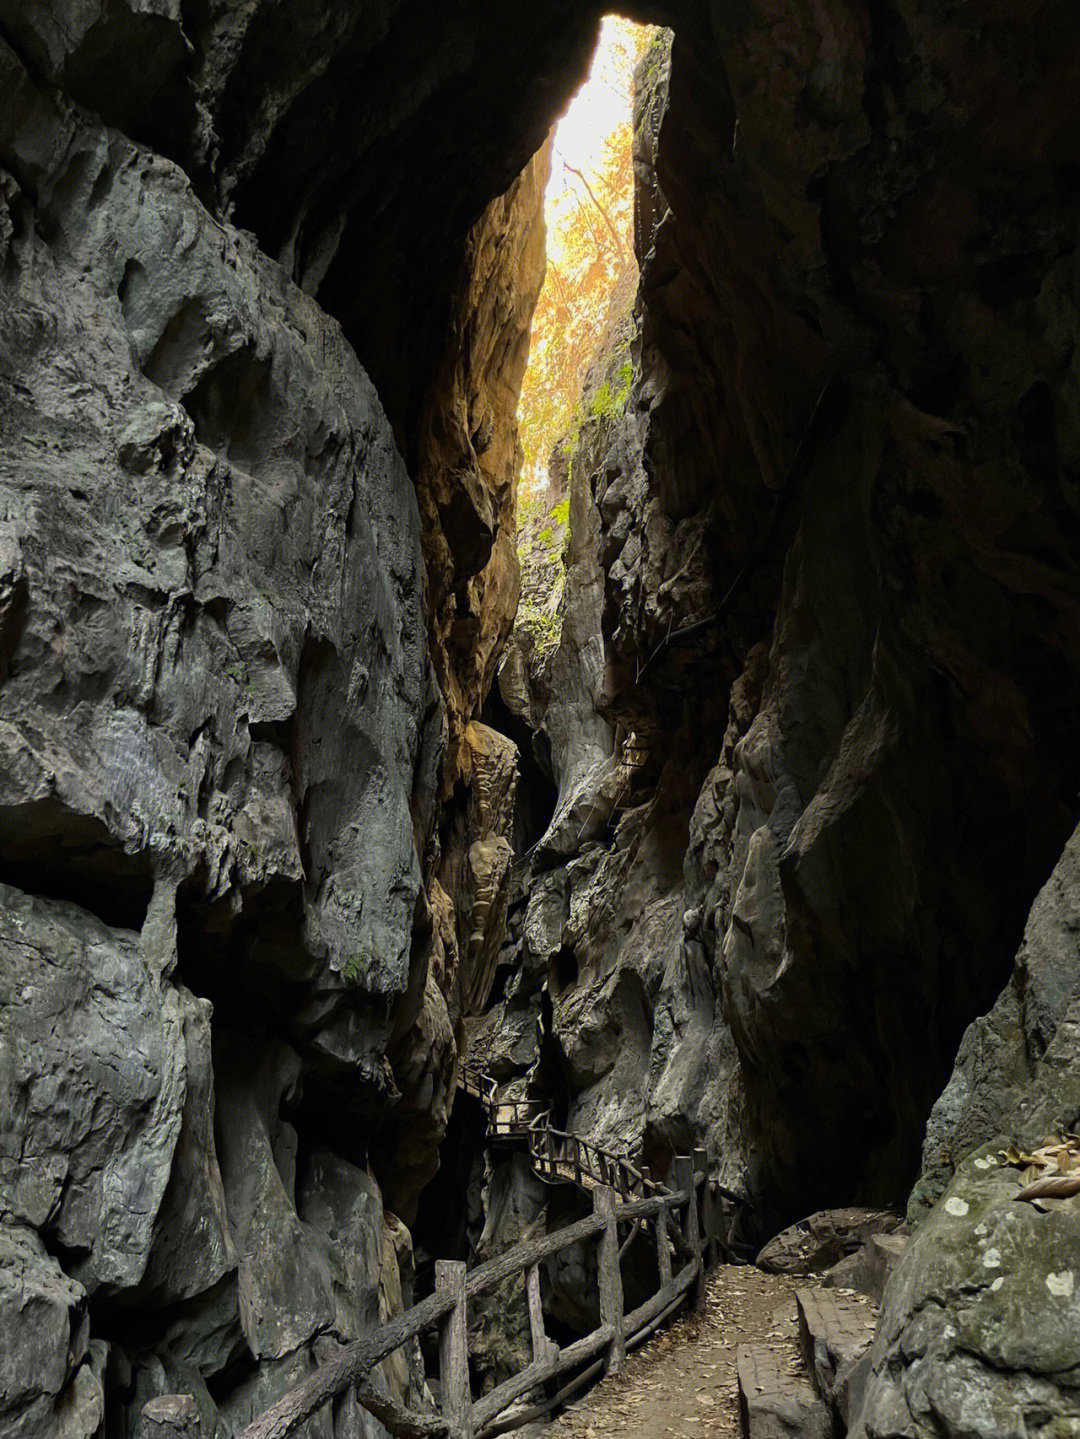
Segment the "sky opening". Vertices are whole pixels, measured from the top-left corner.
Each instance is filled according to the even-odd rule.
[[[548,463],[553,446],[572,427],[586,374],[609,330],[614,297],[631,296],[636,285],[633,227],[633,178],[632,139],[634,70],[649,48],[657,31],[621,18],[606,17],[588,76],[555,128],[551,176],[545,196],[548,269],[534,318],[529,361],[518,418],[525,457],[521,483],[521,504],[540,500],[548,488]]]

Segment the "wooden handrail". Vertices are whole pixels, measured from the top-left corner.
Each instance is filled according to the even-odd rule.
[[[520,1243],[469,1271],[461,1261],[437,1261],[435,1293],[367,1338],[355,1342],[286,1395],[244,1430],[239,1439],[285,1439],[327,1402],[356,1387],[358,1400],[398,1439],[471,1439],[479,1428],[502,1433],[555,1405],[561,1395],[582,1385],[580,1371],[560,1393],[494,1423],[517,1398],[603,1354],[602,1366],[617,1369],[627,1349],[647,1337],[689,1297],[699,1296],[706,1254],[715,1257],[727,1247],[718,1232],[720,1198],[745,1202],[706,1174],[704,1150],[675,1159],[673,1189],[652,1179],[647,1169],[582,1137],[552,1128],[549,1109],[536,1114],[537,1100],[499,1100],[496,1080],[467,1062],[459,1070],[459,1086],[485,1104],[491,1137],[525,1137],[536,1174],[555,1182],[570,1179],[593,1194],[594,1213],[553,1233]],[[524,1271],[533,1353],[530,1364],[474,1404],[469,1387],[467,1308],[469,1300]],[[562,1350],[545,1335],[540,1297],[539,1265],[565,1249],[597,1237],[600,1327]],[[440,1325],[441,1416],[413,1412],[376,1393],[366,1381],[378,1363],[434,1325]],[[642,1224],[655,1224],[659,1289],[636,1309],[624,1315],[621,1261]],[[629,1238],[620,1246],[618,1225],[630,1226]],[[672,1253],[686,1260],[673,1276]]]
[[[326,1403],[357,1385],[359,1402],[374,1412],[391,1433],[405,1439],[446,1435],[453,1439],[470,1439],[476,1429],[490,1424],[519,1397],[604,1352],[614,1368],[627,1348],[690,1292],[702,1273],[702,1237],[698,1229],[697,1193],[708,1177],[699,1170],[688,1187],[619,1203],[613,1190],[605,1185],[594,1190],[594,1213],[545,1237],[521,1243],[468,1272],[463,1264],[439,1261],[437,1292],[367,1338],[356,1342],[287,1394],[243,1431],[239,1439],[285,1439]],[[474,1404],[468,1391],[467,1301],[522,1271],[526,1272],[534,1353],[531,1364]],[[595,1236],[600,1236],[599,1273],[601,1324],[591,1334],[562,1349],[545,1337],[539,1299],[539,1265],[546,1258]],[[661,1286],[651,1299],[623,1317],[618,1225],[655,1220],[661,1233],[684,1208],[691,1258],[673,1279],[661,1269]],[[365,1383],[373,1368],[395,1350],[435,1324],[441,1324],[442,1416],[414,1413],[375,1394]]]
[[[625,1154],[617,1154],[584,1137],[551,1127],[549,1108],[540,1108],[542,1101],[526,1099],[499,1099],[497,1081],[479,1066],[466,1060],[459,1067],[458,1086],[482,1103],[487,1114],[489,1135],[494,1139],[521,1139],[528,1140],[531,1164],[543,1182],[571,1182],[588,1189],[601,1185],[612,1185],[624,1200],[636,1193],[659,1192],[665,1187],[654,1181]]]

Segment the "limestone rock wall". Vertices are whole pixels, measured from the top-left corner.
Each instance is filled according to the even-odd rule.
[[[1053,1137],[1075,1131],[1080,1105],[1077,1045],[1080,1034],[1080,947],[1077,922],[1078,850],[1075,832],[1032,908],[1010,981],[990,1013],[974,1021],[965,1035],[952,1077],[932,1113],[927,1129],[922,1172],[909,1202],[909,1218],[918,1229],[885,1293],[881,1323],[857,1381],[853,1434],[995,1433],[1004,1421],[1040,1430],[1075,1423],[1080,1416],[1077,1388],[1077,1278],[1080,1271],[1080,1218],[1073,1198],[1051,1198],[1034,1205],[1015,1199],[1027,1176],[1007,1162],[1008,1151],[1029,1153]]]
[[[409,1282],[409,1260],[386,1241],[394,1222],[368,1167],[367,1141],[401,1096],[387,1055],[395,1029],[410,1020],[428,957],[414,918],[423,906],[418,840],[431,831],[440,748],[437,693],[429,661],[417,498],[373,388],[337,326],[242,234],[205,210],[181,169],[105,126],[33,77],[6,46],[0,49],[3,301],[0,316],[4,601],[0,789],[0,1199],[4,1256],[3,1426],[25,1437],[126,1432],[146,1399],[176,1391],[195,1394],[209,1434],[229,1432],[343,1343],[379,1321],[381,1292]],[[366,1433],[360,1411],[348,1406],[337,1432]]]
[[[597,563],[571,574],[567,617],[590,605],[588,640],[572,640],[577,681],[554,685],[545,727],[559,756],[564,711],[584,710],[609,727],[594,770],[589,740],[570,746],[582,769],[558,760],[559,801],[521,933],[523,973],[537,943],[569,1044],[593,1057],[570,1063],[571,1110],[592,1133],[642,1143],[655,1162],[696,1134],[756,1196],[763,1230],[829,1203],[902,1203],[918,1169],[924,1126],[969,1021],[989,1008],[1007,977],[1029,907],[1077,820],[1078,606],[1075,479],[1080,461],[1076,360],[1075,132],[1061,99],[1077,70],[1076,16],[1053,5],[983,17],[926,6],[750,6],[676,10],[670,80],[654,87],[637,124],[642,257],[640,371],[623,432],[597,454],[574,520]],[[633,751],[636,788],[620,796],[614,767]],[[640,947],[651,980],[615,983]],[[570,857],[558,911],[553,857]],[[624,1108],[615,1070],[631,1068]],[[514,1020],[506,1053],[525,1030]]]
[[[144,1400],[181,1387],[197,1397],[211,1432],[224,1433],[409,1292],[405,1219],[433,1165],[451,1091],[458,1020],[492,985],[507,873],[513,759],[481,712],[513,603],[511,405],[537,269],[540,160],[519,180],[588,60],[596,5],[268,0],[0,0],[0,883],[3,887],[0,1100],[4,1419],[27,1435],[126,1433]],[[925,1120],[948,1078],[964,1029],[1006,985],[1032,903],[1078,822],[1080,678],[1077,126],[1080,20],[1071,4],[673,0],[629,8],[675,29],[670,76],[654,77],[638,122],[642,277],[637,382],[624,424],[596,441],[573,498],[575,560],[557,680],[540,703],[559,795],[530,890],[512,907],[504,1002],[487,1038],[503,1074],[557,1097],[571,1123],[611,1142],[641,1143],[652,1164],[700,1139],[755,1200],[764,1230],[825,1203],[901,1199],[917,1173]],[[1062,1046],[1023,1000],[998,1017],[1038,1071]],[[930,1128],[931,1189],[950,1181],[931,1151],[951,1130],[954,1089]],[[360,1434],[366,1423],[348,1403],[312,1433]]]

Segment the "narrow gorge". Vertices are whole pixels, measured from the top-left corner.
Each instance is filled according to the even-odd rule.
[[[557,1126],[673,1183],[677,1158],[699,1150],[733,1205],[732,1257],[753,1258],[776,1234],[817,1211],[864,1209],[905,1237],[859,1380],[835,1425],[860,1439],[1068,1439],[1080,1430],[1080,1197],[1017,1204],[1021,1161],[1080,1122],[1080,13],[1069,0],[627,0],[619,15],[656,29],[634,79],[634,285],[617,298],[574,422],[550,458],[552,573],[520,575],[518,409],[546,262],[544,212],[554,125],[588,71],[606,7],[586,1],[0,0],[0,1434],[16,1439],[163,1439],[143,1411],[165,1395],[190,1399],[191,1439],[233,1439],[284,1395],[433,1290],[435,1260],[482,1261],[590,1213],[582,1187],[542,1181],[522,1144],[492,1145],[481,1106],[459,1085],[466,1063]],[[470,1310],[469,1354],[478,1395],[529,1361],[530,1314],[509,1284]],[[594,1275],[576,1250],[542,1274],[548,1332],[569,1343],[596,1324]],[[378,1370],[379,1394],[427,1404],[438,1358],[427,1341],[406,1344]],[[388,1432],[351,1388],[295,1430],[306,1439],[380,1439]]]

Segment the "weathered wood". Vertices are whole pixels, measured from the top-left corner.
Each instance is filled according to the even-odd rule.
[[[673,1194],[656,1195],[644,1199],[638,1198],[629,1200],[619,1206],[617,1218],[621,1221],[627,1221],[638,1217],[649,1218],[664,1209],[676,1210],[682,1207],[688,1202],[689,1192],[677,1192]]]
[[[689,1155],[676,1155],[672,1162],[671,1172],[672,1182],[678,1191],[689,1191],[693,1186],[694,1180],[693,1157]]]
[[[665,1208],[658,1214],[655,1221],[658,1266],[661,1288],[670,1283],[672,1276],[672,1262],[671,1249],[668,1236],[668,1212]]]
[[[679,1294],[649,1322],[635,1332],[629,1334],[626,1341],[628,1354],[642,1345],[655,1333],[664,1326],[685,1303],[685,1294]]]
[[[702,1259],[703,1249],[698,1197],[698,1180],[703,1176],[695,1175],[695,1181],[691,1189],[691,1195],[687,1208],[685,1234],[693,1256],[697,1263],[697,1274],[690,1295],[690,1306],[696,1310],[703,1304],[705,1289],[705,1266]]]
[[[526,1288],[533,1359],[538,1362],[543,1362],[556,1357],[559,1347],[546,1335],[542,1305],[539,1264],[533,1264],[526,1270]]]
[[[555,1393],[527,1407],[513,1410],[478,1433],[477,1439],[498,1439],[502,1435],[541,1418],[557,1406],[565,1403],[602,1374],[605,1361],[601,1359],[591,1364]]]
[[[455,1439],[472,1439],[472,1405],[469,1376],[467,1323],[466,1266],[463,1261],[436,1261],[436,1291],[452,1298],[453,1306],[441,1329],[439,1348],[441,1409]]]
[[[701,1266],[696,1262],[691,1262],[682,1268],[671,1282],[626,1317],[624,1323],[624,1334],[628,1337],[635,1335],[642,1327],[648,1324],[672,1302],[687,1292],[693,1286]]]
[[[604,1220],[594,1214],[549,1235],[521,1243],[505,1253],[483,1263],[470,1272],[466,1284],[467,1297],[472,1298],[524,1269],[599,1233],[604,1226]]]
[[[382,1328],[374,1335],[351,1344],[307,1379],[287,1393],[242,1432],[239,1439],[285,1439],[326,1403],[362,1381],[376,1364],[449,1312],[454,1303],[447,1295],[437,1292]]]
[[[705,1263],[707,1268],[713,1268],[720,1260],[721,1238],[721,1219],[719,1198],[713,1185],[708,1181],[702,1186],[701,1207],[701,1218],[705,1239]]]
[[[594,1192],[594,1208],[596,1215],[604,1220],[598,1251],[598,1278],[601,1323],[612,1327],[613,1337],[608,1362],[608,1372],[619,1372],[625,1359],[624,1328],[624,1299],[620,1265],[617,1226],[617,1208],[615,1191],[606,1186],[600,1186]]]
[[[713,1256],[720,1244],[721,1207],[709,1193],[740,1203],[746,1202],[716,1184],[709,1190],[702,1150],[676,1160],[673,1194],[654,1182],[649,1171],[580,1137],[551,1129],[549,1109],[536,1114],[536,1101],[498,1101],[498,1085],[482,1072],[462,1069],[461,1085],[484,1103],[489,1112],[489,1133],[508,1138],[527,1137],[534,1168],[555,1182],[571,1177],[582,1188],[594,1187],[595,1214],[542,1239],[523,1243],[467,1274],[462,1264],[438,1262],[436,1266],[437,1293],[369,1338],[349,1346],[250,1425],[239,1439],[284,1439],[329,1401],[357,1385],[359,1401],[398,1439],[472,1439],[474,1427],[502,1411],[515,1398],[608,1348],[604,1367],[619,1369],[629,1342],[640,1342],[677,1308],[688,1288],[701,1283],[703,1238]],[[469,1298],[525,1270],[534,1362],[474,1407],[469,1388],[466,1307]],[[561,1351],[544,1332],[538,1265],[546,1258],[597,1234],[601,1236],[599,1273],[601,1327],[593,1334]],[[390,1400],[365,1382],[372,1368],[401,1344],[443,1319],[440,1341],[443,1416],[417,1415]],[[620,1260],[644,1219],[655,1218],[661,1290],[629,1316],[624,1316]],[[673,1280],[670,1242],[690,1260]],[[514,1419],[521,1424],[533,1411],[544,1412],[555,1402],[547,1399]],[[621,1249],[618,1243],[618,1221],[634,1225]],[[628,1197],[637,1189],[642,1197],[618,1204],[616,1192]],[[670,1222],[685,1205],[685,1225]],[[707,1190],[699,1205],[698,1191],[704,1182]]]
[[[445,1439],[450,1433],[449,1423],[445,1418],[433,1415],[418,1415],[398,1404],[387,1396],[376,1392],[370,1383],[364,1382],[357,1391],[357,1399],[361,1406],[371,1413],[395,1439]]]
[[[612,1326],[604,1324],[587,1336],[562,1350],[557,1351],[556,1357],[542,1364],[532,1363],[517,1375],[482,1397],[473,1408],[473,1422],[476,1429],[481,1429],[517,1399],[531,1390],[587,1360],[610,1345],[614,1336]]]
[[[637,1236],[642,1227],[642,1219],[639,1217],[632,1221],[629,1233],[619,1249],[619,1259],[621,1261]]]

